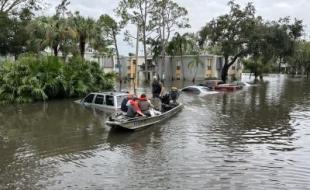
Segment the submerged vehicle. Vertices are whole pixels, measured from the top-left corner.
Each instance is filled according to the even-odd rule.
[[[200,95],[214,94],[219,93],[214,91],[213,91],[209,88],[205,86],[201,86],[193,85],[194,86],[189,86],[185,87],[181,90],[182,92],[195,94]]]
[[[85,98],[75,101],[76,103],[89,107],[93,107],[101,109],[107,111],[116,111],[121,108],[121,104],[124,99],[128,96],[128,93],[122,92],[91,92],[93,93],[89,93]]]
[[[106,124],[112,127],[116,127],[125,129],[130,130],[135,130],[158,123],[170,118],[180,111],[181,111],[183,107],[183,103],[177,103],[165,107],[167,108],[161,113],[153,116],[145,117],[133,117],[135,118],[128,117],[124,114],[120,113],[114,116],[109,117],[108,121],[106,121]]]
[[[242,89],[243,86],[239,85],[231,84],[221,84],[214,87],[214,89],[218,91],[233,91]]]

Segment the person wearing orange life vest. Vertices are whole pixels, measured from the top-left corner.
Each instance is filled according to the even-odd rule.
[[[142,113],[148,116],[151,116],[150,112],[150,108],[153,108],[154,107],[151,103],[149,99],[147,98],[145,94],[141,94],[141,96],[140,96],[138,104],[140,109],[141,109]]]
[[[142,113],[140,108],[139,107],[138,102],[138,98],[136,97],[134,97],[128,101],[127,104],[128,108],[126,116],[127,115],[129,117],[135,117],[139,115],[141,116],[145,116],[146,115]]]

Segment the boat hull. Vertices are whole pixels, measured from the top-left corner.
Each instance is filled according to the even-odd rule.
[[[126,121],[109,120],[105,123],[108,125],[112,127],[116,127],[131,130],[135,130],[139,129],[155,124],[159,123],[173,116],[177,113],[182,110],[183,106],[183,104],[179,104],[179,105],[164,113],[163,114],[151,117],[141,117],[137,118]]]

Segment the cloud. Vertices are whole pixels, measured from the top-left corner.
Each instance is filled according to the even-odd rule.
[[[310,18],[308,12],[310,9],[310,0],[280,0],[261,0],[253,2],[257,11],[257,15],[260,15],[267,20],[277,20],[282,17],[290,16],[291,18],[295,18],[302,19],[307,27],[310,23]],[[229,9],[227,5],[228,0],[175,0],[178,4],[184,7],[188,10],[188,16],[190,20],[191,28],[182,31],[185,31],[195,32],[201,29],[208,21],[221,15],[226,13]],[[115,17],[113,10],[117,7],[119,0],[71,0],[71,3],[69,7],[72,11],[79,11],[81,15],[97,18],[102,14],[108,14]],[[52,15],[55,11],[55,6],[60,3],[60,0],[50,0],[49,2],[50,6],[45,10],[45,14]],[[121,42],[120,46],[120,50],[123,55],[128,54],[128,52],[134,52],[134,47],[129,46],[126,42]],[[251,0],[236,0],[236,3],[240,4],[243,6]],[[118,40],[122,41],[123,37],[121,35]]]

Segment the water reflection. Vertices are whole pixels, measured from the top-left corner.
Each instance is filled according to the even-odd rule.
[[[241,91],[230,93],[222,93],[205,96],[199,96],[183,95],[184,110],[178,114],[174,118],[163,123],[134,133],[112,129],[105,125],[105,121],[109,114],[96,109],[86,108],[68,101],[56,101],[45,104],[38,103],[20,106],[8,106],[0,108],[0,189],[161,189],[295,189],[309,189],[310,167],[309,157],[310,147],[310,118],[310,81],[290,79],[285,76],[269,76],[265,82],[258,86],[247,87]],[[166,86],[173,86],[184,85],[180,83],[166,83]],[[150,92],[150,88],[139,88],[140,91]]]

